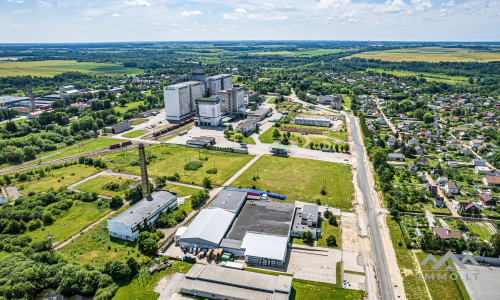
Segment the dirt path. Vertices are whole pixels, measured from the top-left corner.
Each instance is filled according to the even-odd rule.
[[[415,250],[412,250],[412,252],[414,259],[416,263],[418,273],[420,274],[421,278],[424,278],[424,276],[421,269],[420,264],[415,253]],[[433,299],[430,293],[429,289],[425,280],[423,280],[426,290],[428,295],[431,300]]]

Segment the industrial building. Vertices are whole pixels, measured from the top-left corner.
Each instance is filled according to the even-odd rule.
[[[20,103],[23,102],[29,102],[29,98],[27,97],[7,96],[4,96],[0,97],[0,109],[7,109],[16,106],[20,106]]]
[[[221,112],[229,114],[241,114],[245,112],[245,106],[244,91],[243,87],[235,86],[230,89],[222,90],[218,92],[221,100]]]
[[[258,273],[209,265],[195,264],[188,272],[185,277],[180,286],[181,293],[209,299],[245,299],[258,300],[262,299],[285,300],[289,299],[292,287],[292,277],[281,275],[276,276],[272,275]]]
[[[142,228],[146,222],[150,226],[154,226],[154,223],[161,213],[177,207],[177,194],[175,193],[163,190],[156,190],[145,198],[141,200],[123,212],[112,220],[107,219],[108,228],[110,236],[126,240],[134,241],[139,235],[140,228]]]
[[[231,74],[222,74],[206,78],[203,71],[194,71],[191,76],[191,81],[183,82],[169,86],[164,88],[164,95],[166,119],[170,121],[179,121],[194,116],[196,112],[196,105],[195,100],[201,97],[208,97],[218,95],[219,91],[224,90],[232,89],[231,80]]]
[[[177,234],[180,248],[187,249],[194,247],[209,248],[221,248],[226,252],[231,253],[237,257],[244,257],[247,264],[280,267],[284,266],[286,259],[291,228],[295,210],[294,204],[262,200],[257,196],[249,196],[246,191],[231,189],[224,189],[214,200],[209,208],[203,209],[188,227]]]
[[[325,127],[329,127],[330,125],[330,119],[328,118],[323,118],[305,117],[299,116],[294,119],[294,123],[300,125],[316,126]]]
[[[319,220],[319,207],[316,205],[304,205],[303,208],[296,208],[295,215],[293,225],[291,231],[291,236],[294,237],[300,238],[304,232],[309,232],[312,234],[313,239],[317,239],[321,238],[321,228]]]
[[[210,137],[203,136],[199,137],[194,137],[186,142],[186,146],[190,147],[199,148],[204,148],[208,145],[215,145],[216,141],[214,137]]]
[[[236,130],[240,130],[243,135],[246,136],[250,135],[251,134],[256,130],[257,122],[254,120],[247,120],[237,125]]]
[[[131,129],[132,127],[132,121],[130,120],[123,120],[123,121],[116,123],[112,125],[108,126],[105,127],[108,132],[113,134],[117,134]]]
[[[200,97],[195,100],[196,104],[196,111],[195,124],[200,125],[215,126],[219,126],[221,122],[221,98],[217,95],[207,97]]]
[[[251,111],[247,112],[247,119],[250,120],[257,122],[264,120],[270,114],[272,110],[268,108],[260,108],[260,109],[253,111]]]

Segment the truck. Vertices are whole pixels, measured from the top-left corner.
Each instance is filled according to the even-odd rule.
[[[196,257],[187,256],[183,256],[183,261],[190,263],[196,263]]]

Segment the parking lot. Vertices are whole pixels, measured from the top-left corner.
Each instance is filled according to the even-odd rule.
[[[498,299],[500,294],[500,287],[498,279],[500,276],[500,268],[498,267],[475,266],[467,263],[467,269],[456,268],[459,274],[471,299],[490,300]]]

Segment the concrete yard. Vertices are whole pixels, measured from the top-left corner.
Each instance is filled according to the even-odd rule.
[[[500,292],[500,267],[496,267],[476,266],[467,264],[467,270],[458,268],[456,268],[462,280],[469,295],[471,300],[495,300],[499,298]]]

